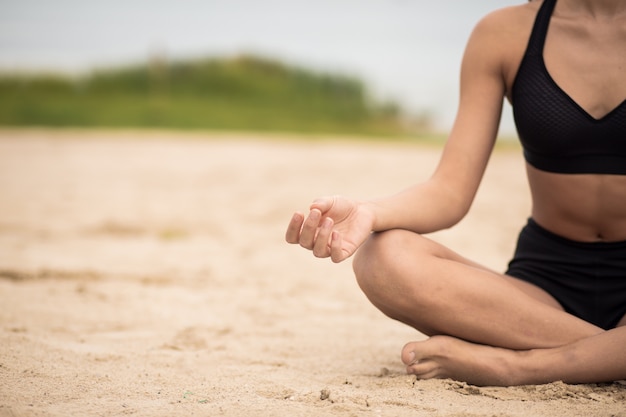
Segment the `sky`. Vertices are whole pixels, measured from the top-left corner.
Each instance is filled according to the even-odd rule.
[[[482,16],[495,9],[521,3],[521,0],[179,0],[0,0],[0,71],[55,71],[79,73],[92,69],[145,61],[156,54],[172,59],[229,56],[245,53],[252,53],[320,71],[334,72],[357,77],[365,83],[375,98],[396,101],[411,112],[430,114],[440,130],[449,129],[456,110],[460,62],[467,39],[473,27]],[[510,109],[506,108],[502,129],[503,133],[513,132]]]

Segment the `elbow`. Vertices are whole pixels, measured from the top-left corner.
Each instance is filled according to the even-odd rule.
[[[445,201],[446,201],[444,212],[442,228],[447,229],[451,228],[459,223],[469,213],[473,200],[473,196],[466,193],[455,192],[453,189],[446,193]]]
[[[447,229],[451,228],[456,225],[468,214],[469,210],[469,205],[467,206],[463,206],[451,207],[447,210],[444,223],[442,226],[442,229]]]

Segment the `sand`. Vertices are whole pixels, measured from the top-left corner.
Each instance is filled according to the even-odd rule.
[[[418,381],[405,373],[398,354],[405,342],[425,336],[380,314],[358,289],[348,261],[337,265],[284,242],[284,229],[293,210],[305,210],[315,196],[341,193],[359,198],[388,194],[427,177],[434,167],[441,148],[435,146],[331,139],[317,140],[248,134],[19,130],[0,130],[0,416],[342,416],[626,416],[626,385],[620,383],[592,385],[551,384],[508,388],[477,387],[450,380]],[[514,149],[496,150],[470,215],[455,228],[432,237],[492,268],[503,270],[512,252],[518,230],[525,223],[530,207],[520,152]]]

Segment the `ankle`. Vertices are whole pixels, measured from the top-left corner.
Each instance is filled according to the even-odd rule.
[[[515,385],[519,385],[540,384],[554,382],[554,378],[551,376],[548,356],[552,354],[554,349],[542,349],[534,349],[523,351],[515,351],[514,358],[511,364],[511,374]]]

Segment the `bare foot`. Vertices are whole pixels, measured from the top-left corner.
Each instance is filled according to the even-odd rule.
[[[518,375],[512,372],[512,364],[516,357],[524,353],[516,351],[471,343],[455,338],[447,336],[434,336],[424,342],[411,342],[404,346],[401,355],[402,360],[407,366],[407,372],[416,375],[419,379],[442,378],[449,378],[470,383],[476,385],[509,386],[518,384],[517,379]]]

